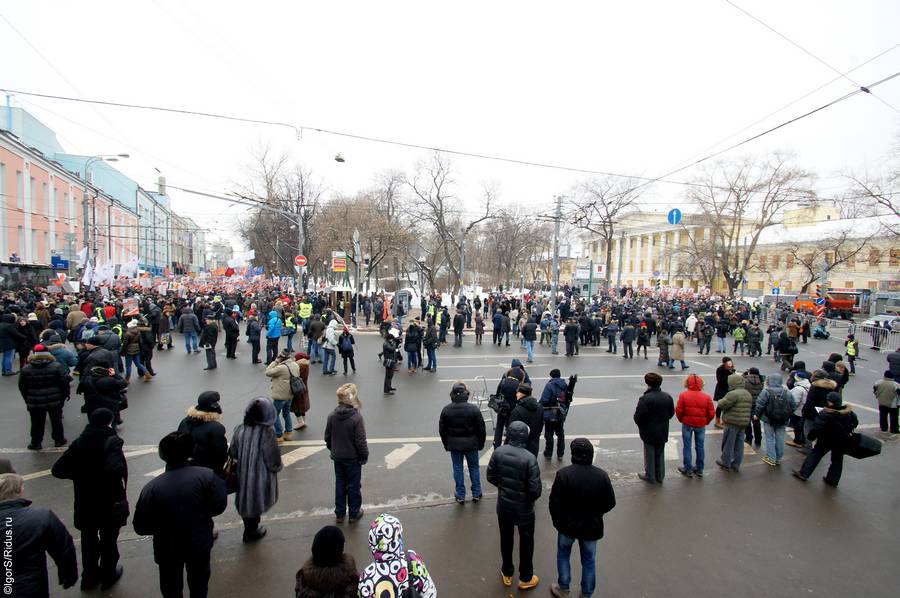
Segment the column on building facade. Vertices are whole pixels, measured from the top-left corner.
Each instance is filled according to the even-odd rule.
[[[644,275],[644,268],[642,268],[641,263],[643,261],[641,256],[643,235],[637,235],[636,242],[636,248],[635,255],[636,253],[635,266],[637,275],[637,279],[634,284],[637,285],[637,280],[643,279]]]
[[[625,243],[623,266],[624,274],[630,277],[634,271],[631,267],[631,242],[633,237],[629,235],[624,238],[624,245]],[[627,283],[627,279],[622,281]]]
[[[668,231],[663,231],[659,233],[660,240],[657,252],[657,268],[660,272],[660,278],[665,281],[670,281],[670,272],[667,271],[667,262],[665,253],[666,251],[666,236]],[[666,283],[670,285],[670,282]]]
[[[673,254],[672,260],[672,264],[671,268],[673,272],[677,278],[680,271],[680,263],[677,251],[680,251],[681,245],[681,230],[676,230],[674,234],[674,251],[677,252]]]
[[[651,233],[647,235],[646,252],[647,265],[646,266],[651,278],[652,277],[653,267],[653,234]]]

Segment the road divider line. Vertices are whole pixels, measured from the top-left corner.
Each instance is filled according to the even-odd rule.
[[[422,448],[419,444],[403,444],[402,446],[392,451],[385,456],[385,462],[387,470],[394,470],[405,462]]]

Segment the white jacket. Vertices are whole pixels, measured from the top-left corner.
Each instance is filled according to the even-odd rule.
[[[797,405],[794,411],[794,415],[801,416],[802,408],[810,388],[810,383],[808,379],[797,377],[795,380],[793,388],[791,389],[791,393]]]

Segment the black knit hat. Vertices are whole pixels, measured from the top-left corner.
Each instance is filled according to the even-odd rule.
[[[593,460],[593,446],[587,438],[576,438],[571,442],[570,447],[573,463],[582,464],[590,464]]]
[[[343,555],[345,542],[345,538],[341,530],[335,526],[330,525],[322,528],[316,533],[312,545],[312,555],[313,563],[319,567],[331,567],[340,563]]]
[[[834,408],[839,408],[843,406],[842,398],[840,394],[836,392],[829,392],[826,397],[827,402],[831,404]]]
[[[532,395],[532,386],[524,382],[519,384],[517,388],[517,392],[527,397]]]
[[[111,424],[114,418],[114,415],[112,411],[106,408],[97,408],[89,415],[89,424],[97,426],[107,426]]]

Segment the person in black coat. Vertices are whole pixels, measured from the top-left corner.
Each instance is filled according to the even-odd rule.
[[[101,590],[108,590],[122,576],[123,568],[118,563],[117,539],[121,527],[125,525],[128,513],[126,498],[127,466],[123,451],[123,441],[112,428],[114,413],[108,409],[98,408],[91,413],[89,423],[81,434],[52,467],[52,475],[57,478],[74,480],[74,526],[81,531],[82,571],[81,590],[89,590],[101,584]]]
[[[804,481],[808,479],[826,454],[831,453],[831,463],[824,479],[825,483],[833,487],[837,487],[841,478],[845,446],[854,430],[858,427],[859,423],[857,416],[851,409],[849,405],[844,405],[840,394],[831,391],[827,396],[827,404],[817,416],[812,427],[807,436],[808,440],[815,440],[816,444],[806,458],[801,468],[793,472],[794,476]]]
[[[204,319],[205,324],[200,336],[199,342],[199,346],[205,348],[207,366],[203,371],[216,369],[217,365],[215,348],[218,337],[218,327],[214,318],[210,314],[210,317]]]
[[[254,365],[262,362],[259,359],[260,345],[261,327],[256,316],[254,315],[248,317],[248,321],[246,329],[247,342],[251,345],[251,361]]]
[[[31,419],[31,441],[27,448],[31,450],[40,450],[42,446],[45,424],[48,414],[51,422],[51,434],[57,448],[63,446],[67,443],[64,433],[62,418],[63,405],[70,395],[70,377],[62,364],[56,362],[54,357],[41,345],[36,345],[36,351],[28,360],[28,365],[19,372],[18,387],[23,397]]]
[[[123,403],[124,393],[127,388],[128,383],[110,367],[96,366],[84,374],[80,386],[84,396],[85,403],[81,410],[89,416],[97,409],[102,408],[110,410],[114,415],[114,426],[121,424],[120,409]]]
[[[543,427],[543,409],[539,403],[532,395],[531,385],[522,382],[517,388],[517,404],[510,414],[507,429],[507,442],[510,442],[508,426],[516,421],[521,421],[528,425],[530,431],[526,447],[532,453],[537,456],[540,449],[540,443]]]
[[[496,419],[494,423],[494,437],[493,446],[496,450],[502,443],[503,437],[510,414],[517,404],[517,393],[519,385],[523,382],[524,376],[524,370],[520,369],[509,369],[499,383],[495,394],[500,401],[501,407],[500,411],[496,415]]]
[[[224,481],[208,468],[189,465],[194,447],[190,433],[172,432],[159,442],[159,455],[166,464],[166,471],[143,487],[134,512],[133,527],[138,535],[153,535],[154,559],[159,568],[160,591],[163,596],[182,596],[184,570],[187,569],[187,583],[192,596],[206,596],[210,574],[210,554],[213,543],[213,517],[223,513],[227,505],[227,496]]]
[[[554,527],[558,530],[557,556],[559,584],[554,584],[550,591],[557,595],[555,590],[562,590],[561,594],[568,594],[571,578],[569,562],[573,541],[578,540],[582,566],[582,576],[581,591],[583,596],[591,596],[595,589],[596,542],[604,536],[603,516],[616,506],[615,494],[608,475],[604,470],[593,465],[593,445],[585,438],[576,438],[571,444],[572,464],[558,471],[555,477],[549,499],[549,508]],[[558,565],[565,562],[565,566]]]
[[[14,314],[3,314],[0,318],[0,352],[2,352],[2,376],[13,376],[12,364],[17,348],[19,344],[25,342],[26,338],[18,328]]]
[[[482,496],[479,463],[479,452],[483,449],[486,438],[485,422],[478,407],[468,402],[470,394],[465,384],[460,381],[453,385],[450,395],[451,403],[443,408],[439,420],[439,432],[445,451],[450,451],[455,485],[455,495],[458,505],[465,502],[465,488],[463,466],[464,459],[468,465],[473,503],[479,501]]]
[[[223,468],[227,459],[228,445],[226,438],[226,429],[220,422],[222,410],[220,404],[220,394],[215,391],[204,391],[199,395],[196,406],[189,408],[187,415],[178,426],[178,431],[191,433],[194,443],[194,448],[190,461],[191,465],[206,467],[211,469],[220,477],[224,476]]]
[[[644,394],[639,398],[634,415],[634,421],[638,426],[641,439],[644,444],[644,454],[645,474],[639,474],[639,478],[650,483],[662,483],[664,476],[664,451],[665,445],[668,440],[669,426],[669,420],[675,415],[675,405],[672,397],[661,390],[662,376],[654,372],[650,372],[643,377],[648,387]]]
[[[223,327],[225,334],[226,359],[236,359],[236,349],[240,332],[239,325],[237,321],[238,313],[232,311],[228,316],[224,318]]]
[[[462,337],[466,322],[466,316],[462,310],[457,310],[457,312],[453,319],[454,339],[454,347],[462,347]]]
[[[57,565],[59,583],[65,588],[71,588],[78,580],[78,567],[73,539],[60,519],[49,509],[31,506],[32,502],[24,497],[24,479],[15,473],[0,474],[0,521],[5,522],[5,529],[12,541],[10,546],[4,546],[4,566],[6,574],[14,581],[9,585],[4,585],[4,594],[33,598],[49,598],[49,583],[46,560],[47,553]],[[12,551],[7,555],[6,548]]]
[[[722,357],[722,363],[716,370],[716,384],[713,396],[713,400],[717,402],[728,393],[728,377],[735,372],[735,367],[731,357]],[[716,406],[715,426],[721,428],[721,410]]]
[[[563,331],[566,347],[565,356],[572,356],[576,354],[578,350],[578,325],[575,320],[570,318],[566,324]]]
[[[534,528],[535,524],[534,503],[541,495],[542,485],[536,456],[525,447],[529,437],[529,428],[523,421],[510,422],[507,434],[509,443],[496,449],[491,456],[486,475],[488,482],[498,488],[497,513],[500,533],[502,562],[501,575],[503,584],[508,587],[512,585],[513,566],[512,553],[515,528],[519,530],[519,589],[529,589],[538,585],[539,579],[533,572]]]

